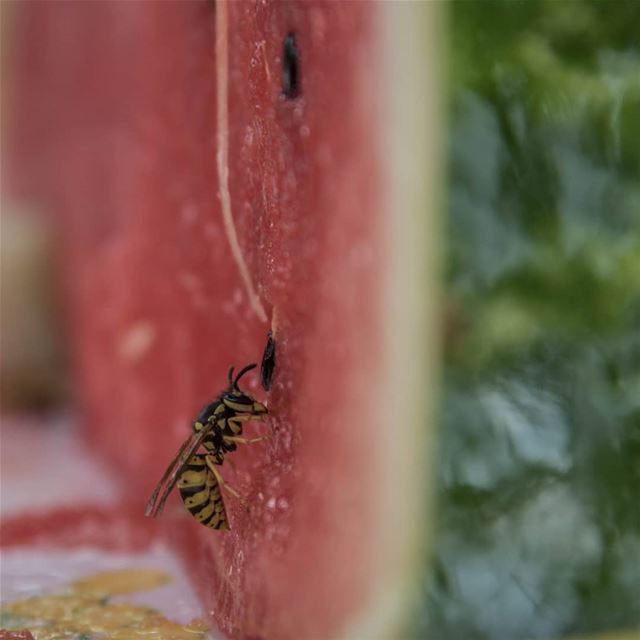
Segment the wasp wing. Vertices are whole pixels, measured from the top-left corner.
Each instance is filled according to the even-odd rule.
[[[199,432],[193,434],[183,443],[178,452],[166,470],[153,492],[147,503],[145,510],[145,515],[155,517],[161,512],[168,496],[175,486],[178,479],[189,459],[197,450],[202,444],[212,427],[211,423],[207,423]],[[165,482],[167,483],[161,495],[160,493]]]
[[[160,491],[170,474],[177,464],[180,457],[194,437],[189,437],[182,444],[178,452],[165,471],[161,479],[157,484],[150,498],[147,503],[145,510],[145,515],[150,516]]]

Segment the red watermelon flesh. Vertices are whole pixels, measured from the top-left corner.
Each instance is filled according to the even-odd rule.
[[[189,431],[192,418],[225,386],[228,367],[259,361],[269,328],[276,330],[277,362],[271,392],[261,391],[255,374],[247,374],[243,385],[270,408],[271,424],[247,427],[256,436],[273,429],[271,440],[241,448],[221,473],[248,501],[225,499],[232,530],[216,533],[194,522],[173,496],[163,517],[172,540],[188,562],[193,579],[213,619],[227,635],[240,638],[328,638],[350,633],[385,585],[380,566],[395,563],[393,485],[404,486],[406,471],[389,468],[386,449],[404,437],[403,423],[388,425],[381,418],[399,398],[386,398],[389,329],[385,297],[391,239],[378,104],[385,97],[376,83],[380,74],[380,7],[371,3],[287,2],[30,3],[15,10],[15,164],[12,184],[15,196],[37,196],[48,207],[58,229],[65,277],[68,323],[86,437],[127,482],[129,498],[139,494],[141,518],[148,495]],[[249,279],[265,312],[266,323],[253,305],[223,221],[226,172],[231,213]],[[292,33],[299,53],[299,96],[282,96],[282,46]],[[218,165],[223,115],[215,106],[227,72],[228,158]],[[228,69],[216,49],[216,34],[227,33]]]

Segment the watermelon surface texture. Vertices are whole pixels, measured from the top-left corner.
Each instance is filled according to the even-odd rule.
[[[226,498],[230,532],[212,532],[191,519],[175,495],[171,497],[160,524],[184,559],[207,612],[223,634],[234,638],[303,639],[399,637],[422,561],[429,476],[427,428],[434,374],[436,321],[435,262],[436,228],[431,221],[437,182],[438,135],[434,126],[438,16],[435,7],[323,2],[228,2],[80,3],[62,2],[13,6],[12,195],[40,201],[55,224],[65,286],[66,320],[77,384],[76,398],[86,439],[121,479],[128,502],[139,497],[141,519],[146,499],[190,429],[191,420],[225,387],[228,367],[259,361],[270,329],[276,338],[276,363],[271,391],[261,390],[254,372],[244,378],[244,388],[270,407],[271,423],[245,428],[251,436],[273,431],[269,440],[239,449],[221,471],[247,502]]]

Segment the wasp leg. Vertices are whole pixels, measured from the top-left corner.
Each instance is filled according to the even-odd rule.
[[[227,491],[236,498],[242,503],[246,506],[246,500],[234,489],[223,479],[219,472],[212,456],[208,455],[205,457],[205,461],[208,467],[214,475],[221,488],[225,489]]]
[[[237,443],[242,444],[250,444],[266,440],[272,438],[271,434],[266,436],[257,437],[253,438],[249,438],[234,436],[223,436],[223,440],[227,442]]]

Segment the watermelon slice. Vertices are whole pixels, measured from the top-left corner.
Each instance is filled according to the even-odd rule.
[[[229,636],[239,638],[397,638],[421,567],[428,496],[428,413],[435,360],[434,236],[427,214],[436,182],[437,136],[427,128],[433,108],[435,66],[426,48],[435,41],[437,18],[434,6],[317,2],[31,3],[15,8],[14,195],[38,198],[47,206],[59,232],[72,348],[85,436],[125,482],[128,498],[139,497],[141,519],[148,495],[189,431],[192,418],[225,387],[227,367],[259,361],[270,329],[276,341],[276,358],[269,393],[260,388],[258,375],[247,374],[245,388],[270,407],[271,440],[240,448],[221,472],[249,504],[226,497],[230,532],[212,532],[191,519],[175,494],[162,517],[166,531],[187,562],[195,584],[215,623]],[[261,436],[260,425],[245,430]]]

